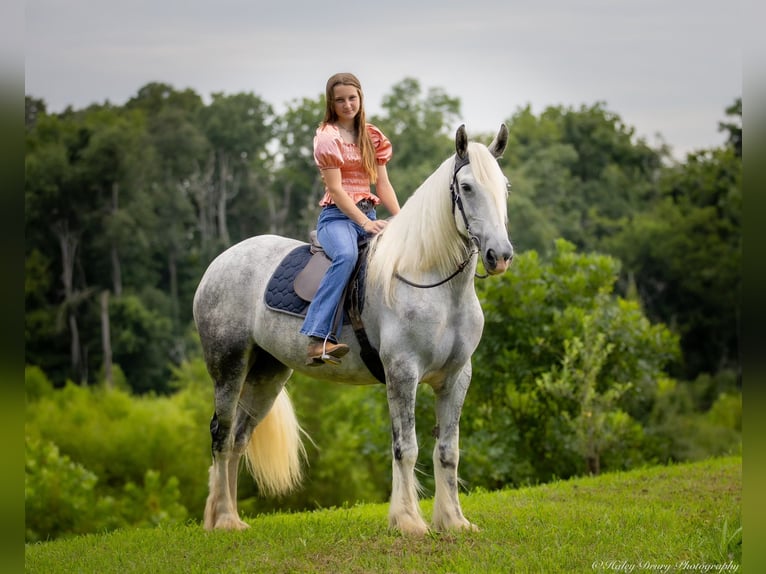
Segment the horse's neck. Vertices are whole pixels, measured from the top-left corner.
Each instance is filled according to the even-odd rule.
[[[478,259],[476,255],[471,255],[468,263],[464,269],[452,280],[455,281],[454,289],[455,287],[455,292],[461,295],[469,291],[475,291],[475,283],[474,279],[476,274]]]

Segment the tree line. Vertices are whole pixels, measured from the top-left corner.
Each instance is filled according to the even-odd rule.
[[[27,362],[42,367],[58,386],[68,379],[83,384],[119,380],[136,392],[166,392],[170,366],[180,364],[190,351],[191,299],[199,277],[210,260],[228,246],[253,234],[274,233],[304,239],[316,220],[321,184],[312,156],[312,137],[323,110],[323,97],[295,99],[280,115],[256,93],[214,94],[207,105],[193,89],[178,90],[167,84],[149,83],[121,107],[106,103],[48,114],[44,100],[26,97],[26,235],[25,330]],[[674,369],[686,378],[739,367],[741,223],[741,99],[737,99],[720,125],[729,140],[718,148],[694,152],[681,162],[671,160],[668,147],[652,148],[603,103],[575,108],[549,107],[536,116],[528,106],[504,119],[510,130],[510,146],[502,165],[513,185],[509,205],[510,232],[517,250],[550,254],[556,238],[565,238],[581,250],[608,253],[622,261],[620,292],[635,292],[650,318],[670,325],[681,336],[683,356]],[[382,100],[383,115],[369,119],[380,126],[395,145],[390,175],[402,202],[453,149],[451,128],[460,115],[460,101],[438,88],[423,89],[416,79],[404,78]]]

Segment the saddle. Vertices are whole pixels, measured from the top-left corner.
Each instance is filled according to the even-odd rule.
[[[310,303],[316,294],[320,283],[331,263],[320,243],[315,230],[310,233],[309,243],[295,248],[285,256],[273,273],[267,285],[264,297],[266,306],[272,310],[300,317],[305,317]],[[344,321],[351,324],[361,348],[360,355],[366,367],[379,381],[385,384],[384,370],[378,352],[369,341],[361,317],[364,301],[364,282],[366,266],[367,239],[359,242],[359,255],[356,267],[345,289],[341,306],[336,314],[336,320],[340,320],[342,315]]]
[[[312,255],[305,267],[296,275],[294,282],[294,289],[297,295],[302,299],[306,301],[312,301],[318,289],[320,283],[331,263],[324,250],[318,241],[316,229],[310,232],[309,250]]]

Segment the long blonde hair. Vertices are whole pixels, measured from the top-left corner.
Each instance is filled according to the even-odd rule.
[[[368,133],[364,105],[364,97],[360,82],[356,76],[350,73],[338,73],[329,78],[326,85],[326,106],[324,119],[321,125],[334,124],[339,120],[334,107],[334,88],[338,85],[352,86],[357,89],[360,101],[360,107],[354,121],[356,130],[359,135],[358,144],[361,154],[363,168],[370,178],[371,183],[375,183],[377,179],[377,165],[373,143]]]

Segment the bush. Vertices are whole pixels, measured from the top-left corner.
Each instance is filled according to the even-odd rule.
[[[131,482],[126,483],[118,496],[102,494],[97,487],[98,478],[94,473],[62,454],[53,442],[27,439],[26,444],[25,510],[26,541],[31,542],[100,531],[108,531],[127,526],[150,526],[182,522],[187,516],[186,510],[178,501],[180,496],[177,479],[171,478],[164,485],[157,471],[146,471],[141,487]]]
[[[698,407],[698,396],[707,393],[707,384],[712,379],[705,377],[692,383],[681,383],[671,380],[663,380],[659,386],[647,428],[648,444],[646,450],[649,457],[659,463],[700,460],[708,457],[741,452],[741,422],[742,404],[741,393],[734,391],[722,393],[707,412],[699,412]]]
[[[98,480],[95,474],[60,453],[58,447],[51,442],[27,439],[26,444],[25,509],[26,541],[36,541],[96,531],[118,526],[114,521],[116,504],[112,498],[98,496],[94,488]]]
[[[207,492],[207,468],[210,464],[209,421],[212,410],[207,406],[211,401],[195,394],[190,390],[184,390],[171,397],[133,396],[121,390],[109,391],[101,387],[85,388],[69,383],[63,388],[30,404],[27,413],[27,435],[38,440],[54,442],[62,453],[91,471],[99,478],[99,493],[120,497],[127,483],[144,484],[147,471],[157,471],[164,477],[174,477],[178,480],[181,504],[195,516],[201,516]]]
[[[659,380],[666,376],[664,369],[679,357],[678,340],[665,326],[651,324],[637,303],[613,295],[620,266],[618,261],[602,254],[577,254],[573,245],[560,239],[549,259],[543,260],[533,250],[517,256],[509,273],[477,285],[485,316],[485,328],[482,340],[473,358],[474,376],[465,405],[461,438],[465,454],[462,477],[473,485],[493,488],[509,484],[533,483],[580,474],[587,468],[582,462],[587,448],[597,447],[592,467],[599,467],[595,458],[602,459],[601,470],[631,468],[646,462],[644,430]],[[600,444],[582,439],[591,432],[603,433]]]
[[[54,388],[52,383],[41,369],[36,366],[25,366],[25,390],[27,402],[34,402],[44,397],[49,396],[53,393]]]

